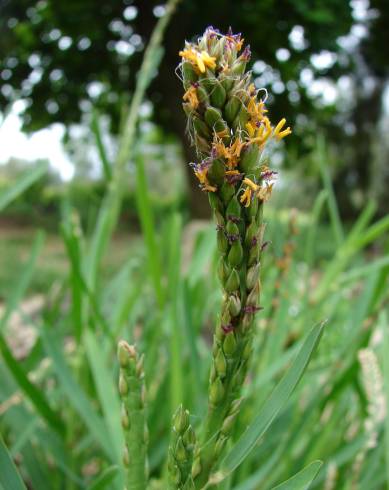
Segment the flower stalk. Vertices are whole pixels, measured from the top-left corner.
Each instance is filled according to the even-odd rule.
[[[120,341],[118,345],[118,359],[120,367],[119,386],[119,391],[122,401],[122,411],[121,422],[125,438],[125,446],[123,456],[123,463],[126,470],[126,490],[146,490],[148,476],[147,459],[148,432],[146,423],[145,412],[145,391],[143,365],[143,357],[139,357],[134,346],[130,345],[124,341]]]
[[[266,114],[265,100],[252,82],[250,72],[246,72],[246,66],[250,58],[250,47],[243,48],[244,41],[239,33],[235,35],[230,31],[224,36],[216,29],[209,27],[196,43],[185,43],[184,49],[179,53],[182,58],[180,66],[184,90],[183,107],[188,119],[188,133],[197,153],[198,161],[191,164],[202,191],[207,192],[217,225],[217,243],[220,256],[218,274],[224,293],[219,320],[214,333],[209,389],[208,409],[201,438],[196,447],[192,474],[196,489],[204,487],[230,436],[237,418],[241,401],[240,394],[247,372],[252,350],[254,315],[260,310],[259,299],[261,287],[260,278],[260,259],[263,248],[263,204],[270,198],[276,175],[262,161],[263,148],[270,139],[280,140],[292,132],[283,118],[274,128]]]

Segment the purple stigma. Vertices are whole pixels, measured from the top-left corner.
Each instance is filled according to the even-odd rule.
[[[234,326],[230,323],[229,324],[223,325],[221,325],[221,327],[224,333],[227,334],[228,334],[234,330]]]
[[[250,45],[247,45],[244,50],[241,56],[243,60],[248,61],[250,60],[251,56],[251,54]]]

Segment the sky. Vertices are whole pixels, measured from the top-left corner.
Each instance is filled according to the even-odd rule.
[[[32,162],[38,159],[46,159],[50,161],[50,166],[58,172],[62,180],[67,181],[71,179],[74,173],[74,168],[65,152],[61,141],[64,134],[64,127],[60,124],[55,124],[47,128],[34,133],[30,137],[21,131],[21,121],[18,114],[23,111],[24,105],[22,101],[16,101],[13,106],[10,112],[0,124],[0,164],[6,163],[11,157],[18,158]]]

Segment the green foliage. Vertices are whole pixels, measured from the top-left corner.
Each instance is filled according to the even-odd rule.
[[[205,334],[214,320],[219,301],[214,275],[216,269],[214,231],[207,228],[198,231],[193,250],[182,271],[177,262],[182,223],[176,219],[166,219],[161,229],[143,222],[158,244],[159,269],[149,260],[155,248],[134,249],[117,272],[98,276],[99,290],[91,291],[83,287],[81,271],[71,281],[63,274],[57,278],[62,285],[38,317],[23,317],[39,335],[35,345],[19,363],[3,352],[1,399],[3,405],[21,391],[23,396],[5,411],[1,423],[2,431],[13,456],[20,460],[22,477],[34,488],[40,488],[41,475],[35,474],[36,466],[45,474],[52,475],[52,488],[60,488],[63,482],[77,487],[120,488],[120,474],[112,464],[121,466],[120,458],[116,457],[121,438],[115,386],[118,374],[115,360],[115,340],[123,336],[138,345],[139,350],[146,353],[145,369],[148,392],[149,458],[151,480],[164,478],[163,457],[167,450],[171,416],[179,401],[183,401],[193,415],[191,425],[198,427],[207,395],[207,374],[209,363],[209,345]],[[336,488],[345,488],[353,480],[355,459],[364,446],[367,399],[361,380],[355,353],[371,344],[374,332],[380,332],[386,321],[377,315],[387,297],[388,263],[385,256],[367,264],[362,247],[369,245],[369,236],[377,242],[385,233],[386,226],[368,223],[372,214],[367,211],[351,234],[345,233],[346,248],[327,250],[325,257],[318,255],[318,210],[312,216],[298,215],[299,235],[290,235],[289,216],[281,210],[269,209],[267,237],[275,245],[263,257],[263,316],[259,338],[254,345],[256,363],[251,367],[252,381],[245,389],[245,398],[233,437],[236,444],[284,373],[286,368],[297,353],[308,324],[327,317],[328,325],[321,345],[300,385],[284,407],[276,404],[278,412],[270,428],[230,477],[232,487],[241,489],[272,488],[296,473],[296,478],[313,476],[318,467],[302,468],[318,458],[325,463],[314,485],[321,489],[331,473],[336,474]],[[380,434],[376,447],[365,453],[360,474],[361,482],[372,461],[378,464],[374,478],[365,488],[380,489],[386,478],[386,467],[380,455],[385,453],[386,441]],[[81,299],[84,334],[80,337],[73,313],[66,305],[69,292],[77,285]],[[288,271],[278,268],[286,243],[296,243]],[[17,306],[15,298],[20,298],[27,284],[22,277],[23,288],[9,297],[13,312]],[[302,250],[308,236],[311,243],[307,262]],[[85,245],[79,244],[81,265],[86,263]],[[55,435],[62,423],[66,428],[66,440]],[[160,281],[163,294],[158,302],[156,279]],[[64,227],[70,227],[71,215],[64,215]],[[33,382],[26,382],[28,372],[37,373]],[[4,324],[6,339],[12,332],[12,326]],[[77,344],[66,347],[69,338],[79,339]],[[51,360],[46,367],[40,366],[44,357]],[[60,418],[62,422],[53,422],[50,413]],[[115,253],[115,243],[108,249]],[[330,233],[328,226],[321,232]],[[34,451],[35,464],[30,460]]]

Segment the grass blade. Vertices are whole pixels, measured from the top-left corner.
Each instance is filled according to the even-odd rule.
[[[384,387],[384,391],[386,402],[386,406],[389,407],[389,339],[388,335],[384,334],[383,337],[383,351],[382,355],[383,367]],[[387,481],[386,488],[389,489],[389,416],[386,416],[385,421],[385,453],[386,465]],[[388,322],[388,317],[385,311],[380,317],[380,320],[382,331],[385,332]]]
[[[18,472],[4,443],[0,435],[0,484],[4,489],[21,490],[27,490]]]
[[[139,156],[136,161],[136,201],[143,234],[147,250],[147,254],[149,267],[149,272],[152,279],[158,303],[161,308],[164,301],[164,297],[161,281],[162,277],[161,268],[160,251],[157,245],[156,230],[152,209],[149,197],[146,176],[143,161],[143,159]]]
[[[112,177],[111,165],[108,159],[105,149],[102,137],[99,121],[99,114],[97,109],[95,108],[92,113],[91,128],[94,135],[98,153],[100,160],[102,164],[104,176],[107,181],[110,181]]]
[[[0,193],[0,212],[4,210],[7,206],[21,194],[29,187],[41,178],[47,172],[48,168],[47,162],[43,162],[32,166],[32,168],[22,173],[22,174],[16,182],[7,189]]]
[[[64,428],[62,421],[58,416],[51,408],[46,398],[40,389],[37,388],[28,378],[20,362],[15,359],[2,333],[2,331],[13,311],[17,308],[18,304],[28,288],[33,272],[35,266],[36,260],[43,245],[44,233],[38,233],[34,241],[31,254],[20,279],[11,293],[4,313],[0,321],[0,353],[5,363],[18,385],[21,391],[25,394],[37,411],[48,424],[58,433],[63,434]]]
[[[218,481],[225,478],[239,466],[253,449],[260,439],[268,429],[275,418],[284,406],[300,380],[317,346],[323,332],[324,324],[320,324],[313,327],[292,365],[275,388],[268,400],[264,404],[260,412],[221,463],[220,469],[216,477]]]
[[[344,242],[344,232],[340,216],[332,183],[330,174],[328,169],[326,149],[324,138],[320,137],[317,142],[317,161],[322,178],[324,187],[327,192],[328,200],[328,206],[331,223],[333,229],[334,237],[339,247]]]
[[[116,385],[106,364],[102,347],[97,341],[95,334],[90,331],[86,331],[84,335],[84,345],[89,362],[96,387],[102,410],[108,428],[110,433],[112,443],[115,449],[115,453],[117,461],[121,461],[124,444],[124,439],[120,422],[120,404],[118,395],[115,389]]]
[[[111,461],[113,458],[114,453],[108,432],[103,422],[86,396],[84,392],[76,381],[66,362],[62,352],[52,333],[47,330],[47,328],[43,328],[41,332],[42,340],[46,351],[52,360],[55,371],[64,392],[73,406],[80,416],[92,436],[106,454]]]
[[[314,461],[292,477],[279,485],[273,488],[273,490],[307,490],[310,486],[313,481],[316,477],[322,465],[322,461]]]
[[[0,332],[3,330],[11,314],[17,307],[19,303],[25,294],[32,278],[37,258],[42,248],[44,241],[44,235],[42,232],[38,232],[34,240],[30,256],[24,267],[23,272],[15,287],[13,288],[9,298],[8,299],[6,308],[4,313],[0,320]]]
[[[159,20],[151,36],[150,41],[146,49],[139,73],[135,90],[132,99],[127,119],[120,139],[118,152],[112,172],[112,178],[98,217],[97,224],[92,242],[88,271],[88,286],[94,291],[96,283],[98,268],[117,222],[122,199],[122,190],[126,164],[133,155],[133,150],[140,105],[143,100],[149,84],[161,60],[161,44],[164,32],[177,5],[180,0],[171,0],[167,3],[165,14]]]

